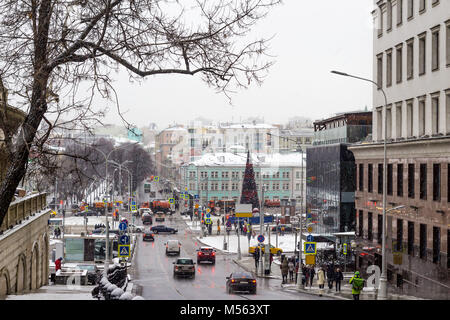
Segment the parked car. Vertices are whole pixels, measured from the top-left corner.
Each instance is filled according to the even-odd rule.
[[[166,255],[170,255],[174,254],[176,255],[180,255],[181,251],[181,242],[180,244],[179,240],[169,240],[165,243],[166,247]]]
[[[154,241],[154,233],[148,230],[145,230],[143,233],[143,241]]]
[[[282,254],[283,250],[272,245],[270,245],[270,253],[273,253],[271,254],[279,256]],[[259,251],[259,245],[255,246],[253,246],[249,247],[248,252],[248,253],[252,255],[254,254],[256,249],[258,248]],[[262,247],[262,251],[264,254],[265,250],[265,246]]]
[[[177,260],[172,263],[174,264],[173,275],[175,277],[181,275],[190,275],[193,279],[195,276],[195,262],[190,258],[178,258]]]
[[[256,294],[257,284],[256,279],[251,273],[247,272],[243,272],[239,271],[240,272],[234,272],[228,277],[226,277],[227,281],[226,282],[226,288],[227,292],[231,294],[235,291],[247,291],[253,294]]]
[[[199,264],[204,261],[208,261],[212,263],[213,264],[215,264],[215,260],[216,258],[215,253],[216,255],[216,251],[214,248],[210,247],[201,247],[201,248],[197,250],[197,263]]]
[[[80,211],[73,214],[75,216],[83,216],[81,217],[88,216],[97,216],[97,212],[95,211],[90,210],[86,212],[84,211]]]
[[[170,227],[168,227],[164,225],[158,225],[150,228],[150,230],[154,232],[155,233],[170,233],[174,234],[178,232],[178,230]]]
[[[96,284],[98,275],[100,274],[100,271],[96,265],[92,264],[78,264],[76,267],[76,269],[87,270],[87,276],[88,284]]]

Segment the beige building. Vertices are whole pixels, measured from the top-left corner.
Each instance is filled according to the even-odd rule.
[[[373,88],[373,142],[350,147],[355,157],[357,168],[356,180],[357,184],[356,200],[357,268],[364,272],[368,265],[375,264],[381,267],[383,170],[387,170],[387,234],[387,273],[389,284],[388,291],[434,299],[450,299],[450,222],[449,218],[450,186],[450,0],[381,0],[375,2],[376,8],[373,12],[375,26],[373,59],[374,79],[382,89]],[[386,137],[387,145],[387,168],[383,169],[383,141]],[[383,92],[388,96],[386,107]],[[386,123],[387,137],[383,136]],[[401,206],[395,210],[389,209]]]

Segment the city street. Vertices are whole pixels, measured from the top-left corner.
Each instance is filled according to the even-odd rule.
[[[174,235],[170,234],[155,234],[155,242],[143,242],[141,237],[139,237],[133,265],[133,284],[138,287],[136,293],[147,299],[177,300],[181,299],[196,300],[257,300],[261,299],[270,300],[306,300],[329,299],[282,289],[279,279],[257,278],[258,289],[256,295],[240,293],[227,294],[225,287],[226,277],[234,271],[244,270],[232,261],[236,254],[228,254],[217,251],[215,266],[206,262],[196,266],[196,275],[194,279],[173,277],[173,262],[178,257],[165,255],[165,241],[172,239],[178,239],[182,244],[180,257],[189,257],[196,260],[196,249],[203,245],[195,239],[195,235],[186,225],[178,212],[171,216],[166,217],[166,221],[157,224],[164,224],[178,229],[178,233]]]

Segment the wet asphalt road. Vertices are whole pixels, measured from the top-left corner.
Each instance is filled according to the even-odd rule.
[[[240,293],[238,292],[231,294],[226,293],[226,278],[234,271],[243,270],[232,260],[237,256],[233,254],[224,254],[218,250],[216,254],[216,261],[215,265],[206,262],[196,266],[196,278],[173,277],[173,263],[178,256],[165,256],[165,242],[170,239],[179,239],[182,245],[180,257],[189,257],[196,261],[196,251],[202,244],[195,239],[195,235],[187,226],[178,212],[170,216],[166,216],[166,222],[153,222],[153,225],[162,224],[179,229],[177,234],[155,234],[155,242],[143,242],[139,234],[135,254],[133,272],[133,283],[138,288],[136,292],[144,298],[150,300],[284,300],[306,300],[329,299],[301,293],[281,288],[279,279],[257,279],[257,294]]]

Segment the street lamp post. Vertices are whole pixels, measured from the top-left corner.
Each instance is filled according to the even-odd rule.
[[[387,291],[387,270],[386,247],[386,213],[387,183],[387,164],[386,166],[387,158],[387,98],[385,93],[381,86],[372,80],[360,77],[337,71],[330,71],[332,73],[343,76],[350,77],[365,81],[370,82],[376,85],[377,87],[383,94],[385,102],[384,128],[383,151],[383,196],[382,229],[382,270],[380,280],[380,288],[379,293],[377,296],[378,300],[386,300],[388,292]]]

